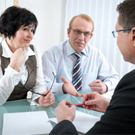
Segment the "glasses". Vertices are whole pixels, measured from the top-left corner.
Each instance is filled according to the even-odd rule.
[[[71,31],[72,29],[76,36],[77,35],[78,36],[82,34],[83,33],[85,37],[90,37],[92,34],[89,32],[83,32],[77,29],[73,29],[71,28],[70,27]]]
[[[28,91],[32,92],[32,93],[44,96],[46,96],[46,94],[43,94],[33,91],[33,89],[30,89],[25,86],[23,87]],[[50,88],[51,91],[52,88],[56,77],[54,73],[55,72],[52,72],[53,76],[54,76],[52,84]],[[38,68],[39,67],[37,67],[33,69],[28,76],[28,78],[29,78],[31,74],[34,70]]]
[[[123,31],[131,30],[133,28],[127,28],[123,29],[115,31],[116,30],[112,31],[113,36],[116,38],[118,37],[118,32]]]

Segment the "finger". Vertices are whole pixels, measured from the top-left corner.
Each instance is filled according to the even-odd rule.
[[[63,104],[70,107],[72,106],[71,102],[69,102],[69,101],[65,99],[61,101],[61,104]]]
[[[50,92],[43,98],[46,100],[50,100],[52,96]]]
[[[62,83],[67,83],[69,81],[63,76],[60,77],[60,79],[64,82]]]
[[[88,85],[91,85],[97,81],[95,80]]]
[[[84,95],[80,93],[76,92],[75,95],[75,96],[79,97],[83,97]]]
[[[90,92],[91,93],[86,93],[83,98],[83,102],[87,101],[89,98],[90,100],[93,94]]]
[[[55,97],[52,95],[51,94],[50,101],[50,102],[54,102],[55,101]]]
[[[95,83],[100,83],[101,81],[102,80],[99,79],[95,80]]]
[[[66,105],[72,105],[71,102],[67,101],[66,100]]]
[[[89,100],[85,102],[85,105],[89,105],[88,106],[92,105],[96,105],[97,104],[97,100],[95,99],[91,100]]]
[[[52,105],[53,104],[55,103],[55,99],[54,97],[51,101]]]
[[[102,82],[102,81],[98,79],[99,80],[94,80],[93,82],[88,85],[91,86],[92,86]]]
[[[70,110],[73,110],[71,109],[76,110],[76,106],[75,105],[71,105],[73,106],[70,106]]]
[[[92,88],[93,87],[100,87],[101,85],[101,83],[92,83],[94,84],[90,84],[88,85]]]
[[[68,105],[66,104],[71,104],[68,100],[64,99],[59,103],[65,104]]]
[[[48,90],[42,93],[43,94],[45,94],[47,96],[50,92],[49,88]]]
[[[101,87],[91,87],[91,90],[96,91],[101,89]]]

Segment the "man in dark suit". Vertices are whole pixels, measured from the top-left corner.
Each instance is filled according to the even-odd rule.
[[[113,96],[111,100],[112,101],[110,101],[97,93],[89,93],[84,96],[83,101],[85,105],[83,106],[89,110],[91,109],[95,109],[100,111],[104,111],[105,113],[101,118],[101,120],[94,125],[86,134],[87,135],[103,134],[101,135],[110,134],[135,134],[135,80],[135,69],[124,76],[120,81],[116,88]],[[135,1],[133,0],[125,0],[117,6],[117,10],[119,14],[115,28],[116,28],[116,31],[113,31],[113,36],[117,38],[117,44],[123,56],[124,60],[129,62],[133,64],[135,64]],[[76,107],[73,105],[69,107],[71,103],[65,100],[63,100],[58,106],[56,109],[56,115],[58,123],[51,132],[50,135],[58,134],[61,135],[73,134],[74,135],[78,134],[72,122],[74,120]]]

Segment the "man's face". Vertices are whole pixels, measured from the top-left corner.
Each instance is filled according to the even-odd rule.
[[[85,36],[82,32],[81,34],[77,34],[75,31],[75,30],[78,31],[84,32],[92,34],[92,29],[93,27],[91,22],[89,22],[86,20],[80,17],[76,17],[73,22],[72,25],[72,29],[68,29],[67,32],[68,32],[69,42],[72,47],[75,51],[79,53],[80,52],[84,49],[92,36],[93,35]]]
[[[129,33],[125,31],[122,31],[118,32],[117,43],[118,46],[121,53],[122,53],[124,60],[132,63],[135,63],[135,46],[133,46],[132,37],[132,33],[131,35],[132,31],[132,29],[130,33]],[[124,28],[119,24],[119,17],[116,24],[116,30],[119,30]]]

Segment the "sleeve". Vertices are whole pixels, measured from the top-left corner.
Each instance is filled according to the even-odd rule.
[[[51,89],[50,88],[53,82],[53,79],[55,82],[51,90],[55,95],[55,96],[59,96],[63,94],[63,90],[62,89],[63,83],[56,83],[56,77],[55,80],[54,80],[53,72],[57,77],[57,68],[58,64],[57,66],[58,62],[57,64],[59,57],[58,59],[52,49],[48,49],[50,50],[45,51],[42,57],[42,63],[43,69],[44,79],[47,85],[47,89]]]
[[[43,76],[42,64],[40,49],[39,48],[34,46],[34,49],[37,62],[37,68],[38,66],[37,71],[36,82],[34,87],[33,88],[34,91],[40,93],[42,93],[46,91],[47,90],[46,85],[43,78]],[[40,95],[36,94],[32,94],[32,98],[31,105],[37,105],[37,102],[36,104],[35,100],[40,97]]]
[[[107,85],[108,89],[108,91],[114,90],[119,80],[118,74],[111,64],[108,62],[101,52],[99,52],[99,56],[100,54],[99,59],[100,57],[99,62],[99,71],[98,71],[99,73],[97,78],[101,80],[103,83]]]
[[[113,96],[111,100],[110,104],[107,109],[105,113],[101,118],[101,120],[94,125],[93,128],[90,129],[86,135],[102,134],[107,134],[105,135],[111,134],[109,135],[115,134],[119,134],[123,135],[124,134],[128,135],[131,134],[135,134],[135,127],[134,129],[135,117],[134,113],[135,105],[135,85],[134,81],[135,75],[135,70],[133,70],[133,71],[127,74],[121,79],[116,88]]]
[[[72,123],[73,122],[67,121],[69,120],[66,120],[62,121],[56,125],[50,133],[49,135],[78,135],[78,134],[75,127]]]
[[[5,74],[3,75],[1,67],[1,64],[0,67],[0,105],[3,105],[7,100],[11,94],[14,88],[19,82],[21,79],[22,74],[23,76],[23,72],[18,72],[13,69],[9,66],[5,69]]]

